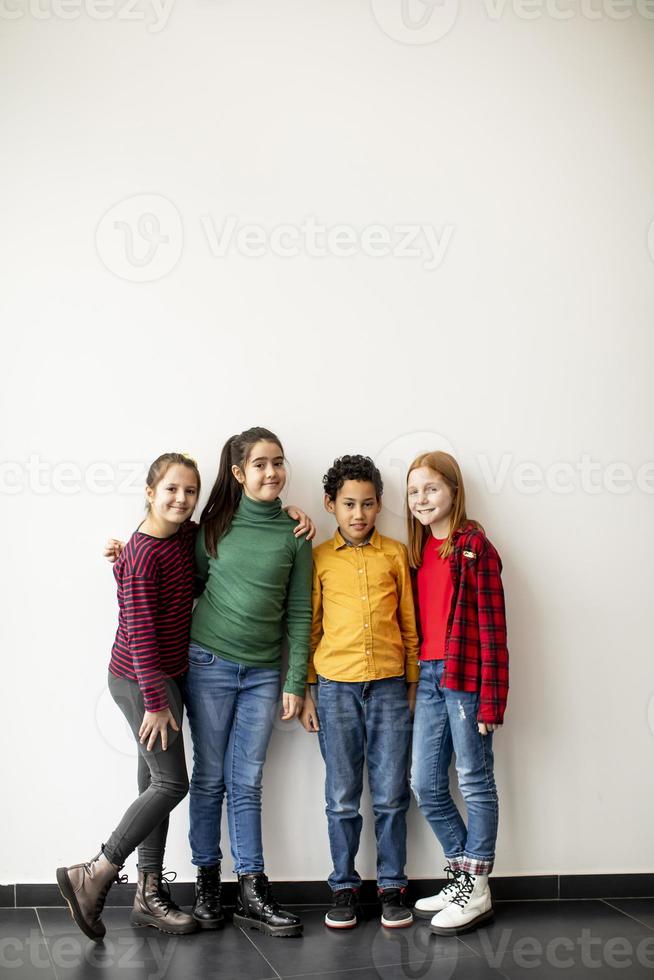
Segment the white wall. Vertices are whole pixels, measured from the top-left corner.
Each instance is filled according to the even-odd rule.
[[[654,711],[650,622],[652,537],[652,302],[654,298],[654,116],[654,7],[601,0],[559,0],[558,6],[472,4],[411,7],[424,28],[402,26],[400,0],[184,0],[160,14],[145,0],[127,18],[123,0],[75,8],[75,0],[5,0],[0,19],[5,179],[1,182],[4,349],[2,467],[3,826],[0,881],[53,881],[55,866],[89,857],[115,825],[135,786],[135,756],[104,683],[117,612],[112,576],[99,554],[106,534],[128,535],[140,516],[139,478],[127,489],[125,465],[176,448],[196,454],[209,486],[224,438],[254,423],[280,430],[292,467],[288,495],[318,519],[321,539],[333,530],[321,506],[321,475],[336,454],[364,451],[379,458],[388,487],[381,531],[402,536],[399,494],[405,465],[416,450],[450,444],[465,468],[471,505],[504,556],[513,681],[505,727],[496,742],[501,811],[497,874],[650,871]],[[265,839],[269,874],[276,879],[322,879],[329,869],[318,745],[295,726],[278,725],[265,775]],[[299,254],[251,256],[257,238],[214,256],[209,245],[229,215],[269,231],[290,223]],[[380,224],[394,241],[405,224],[429,226],[441,249],[431,263],[423,232],[414,242],[418,256],[352,254],[338,255],[348,237]],[[438,874],[443,857],[419,814],[411,812],[409,874]],[[167,864],[190,879],[185,803],[173,815]],[[325,256],[298,229],[308,216],[325,225],[349,226]],[[590,476],[574,469],[569,493],[556,492],[557,461],[583,468],[585,455],[597,464]],[[374,850],[369,821],[359,871],[374,875]],[[524,462],[540,468],[535,492],[528,493]],[[97,461],[111,467],[99,491]],[[125,250],[128,225],[135,235],[132,253]]]

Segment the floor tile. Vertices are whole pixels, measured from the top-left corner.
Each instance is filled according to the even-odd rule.
[[[507,980],[501,972],[491,969],[479,958],[452,959],[445,957],[433,962],[422,961],[335,972],[307,974],[302,977],[295,976],[291,980]],[[285,980],[293,975],[284,974],[281,980]]]
[[[104,909],[103,919],[108,931],[104,942],[99,944],[88,940],[73,923],[68,910],[48,908],[39,910],[42,926],[47,939],[58,980],[95,980],[163,980],[208,980],[233,980],[238,977],[259,980],[275,977],[275,972],[244,934],[230,924],[220,931],[202,931],[186,936],[170,936],[151,928],[132,927],[129,922],[130,910],[117,908]]]
[[[654,930],[654,898],[635,899],[608,899],[606,900],[609,905],[638,920]]]
[[[33,908],[8,909],[0,909],[0,976],[16,978],[16,980],[56,980],[47,945],[42,933],[37,913]]]
[[[455,961],[459,958],[472,958],[472,952],[456,939],[442,939],[415,925],[405,929],[388,930],[382,927],[377,916],[361,923],[357,928],[349,930],[331,930],[324,925],[324,910],[313,909],[302,913],[305,934],[301,938],[287,939],[268,937],[255,930],[248,930],[249,937],[281,976],[375,968],[379,971],[380,967],[427,961],[435,963],[446,957]]]
[[[479,955],[487,965],[501,970],[510,979],[531,977],[535,980],[559,980],[564,974],[576,978],[588,976],[602,980],[622,974],[632,980],[654,976],[654,933],[644,925],[611,908],[603,901],[565,901],[561,902],[509,902],[496,904],[495,920],[485,928],[462,936],[461,940]]]

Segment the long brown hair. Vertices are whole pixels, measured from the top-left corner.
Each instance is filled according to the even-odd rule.
[[[149,468],[146,479],[146,486],[154,490],[159,483],[163,480],[170,467],[177,464],[185,466],[194,472],[197,482],[197,491],[196,502],[199,498],[201,489],[201,479],[198,467],[196,461],[185,454],[176,452],[170,452],[161,455],[153,461]],[[150,511],[150,504],[146,497],[146,511]]]
[[[216,558],[218,543],[229,529],[242,496],[242,487],[232,472],[232,466],[237,466],[243,471],[255,443],[262,441],[274,443],[280,447],[283,456],[284,450],[279,438],[271,431],[262,427],[253,427],[229,438],[223,447],[220,458],[218,474],[208,500],[201,514],[200,525],[204,528],[205,544],[208,554]]]
[[[442,479],[452,492],[453,502],[449,517],[449,527],[448,534],[439,551],[441,558],[447,558],[453,549],[453,533],[469,524],[483,532],[482,526],[476,521],[469,519],[466,514],[465,491],[461,470],[455,458],[449,454],[441,451],[422,453],[412,461],[407,474],[407,488],[412,471],[423,466],[435,471]],[[423,526],[412,514],[407,504],[408,549],[410,565],[414,568],[420,568],[425,541],[431,534],[429,527]]]

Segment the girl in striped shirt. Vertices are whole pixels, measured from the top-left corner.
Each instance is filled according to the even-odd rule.
[[[57,869],[57,881],[76,923],[89,938],[100,941],[106,933],[101,914],[108,892],[129,855],[138,847],[138,883],[131,919],[133,925],[151,925],[167,933],[184,934],[197,930],[196,920],[173,903],[167,880],[162,876],[164,852],[170,811],[187,795],[189,784],[186,767],[182,731],[184,676],[188,666],[188,648],[193,599],[195,533],[198,527],[190,520],[200,492],[200,475],[195,461],[179,453],[165,453],[151,464],[146,480],[147,516],[126,544],[113,568],[118,588],[119,622],[109,666],[108,684],[111,694],[127,720],[138,744],[138,795],[96,857],[81,864]]]

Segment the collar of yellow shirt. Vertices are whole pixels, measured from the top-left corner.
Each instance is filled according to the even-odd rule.
[[[350,542],[346,541],[338,528],[333,537],[333,543],[334,551],[347,546],[356,548],[371,545],[377,549],[381,549],[381,536],[378,530],[374,528],[371,536],[366,542],[359,545],[355,545]]]

